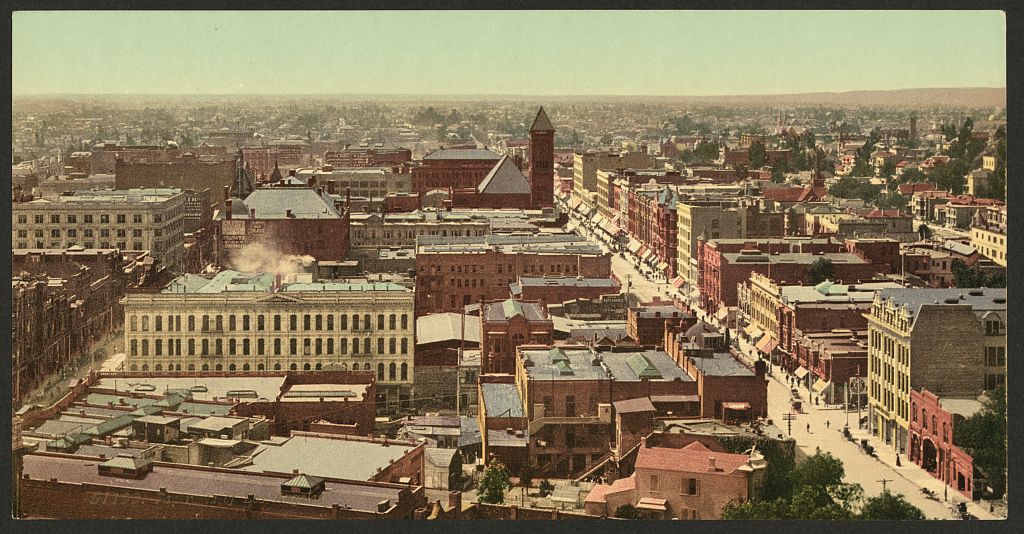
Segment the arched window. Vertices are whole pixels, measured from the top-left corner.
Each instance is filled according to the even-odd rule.
[[[389,366],[389,380],[392,381],[396,380],[396,375],[397,367],[395,363],[391,363]]]
[[[203,364],[202,367],[202,371],[209,371],[209,365],[207,364]]]
[[[303,366],[303,370],[307,371],[311,370],[311,367],[309,363],[305,363]]]
[[[181,364],[175,364],[175,370],[177,371],[181,371]]]
[[[130,367],[131,372],[132,371],[136,371],[138,370],[138,366],[136,364],[132,364]]]
[[[237,369],[236,365],[232,363],[233,364],[229,364],[229,371],[236,371]]]
[[[195,365],[193,364],[188,364],[187,368],[189,372],[190,371],[195,371]]]
[[[157,371],[162,371],[162,365],[160,364],[156,364],[154,370]]]
[[[265,365],[262,363],[261,363],[257,365],[257,370],[260,371],[264,371],[265,369]]]
[[[137,331],[137,316],[133,315],[130,318],[130,331]]]
[[[149,327],[149,317],[143,314],[142,319],[142,331],[148,331]]]
[[[316,363],[315,368],[315,370],[319,370],[318,371],[322,369],[322,364],[320,363]]]
[[[222,371],[223,369],[223,365],[221,364],[216,364],[215,369],[217,371]]]
[[[249,371],[251,370],[250,365],[251,364],[245,363],[244,362],[242,369],[244,371]]]
[[[145,372],[149,371],[149,367],[148,364],[143,364],[141,369],[144,373]]]
[[[408,380],[408,364],[406,363],[402,363],[400,369],[400,376],[402,381],[404,381]]]
[[[296,363],[292,363],[291,365],[290,363],[290,370],[292,371],[296,371],[298,368]]]
[[[377,368],[377,380],[379,381],[383,381],[384,379],[385,368],[383,363],[378,363]]]
[[[281,369],[281,365],[280,363],[276,363],[275,365],[274,363],[274,370],[276,371],[280,371]]]

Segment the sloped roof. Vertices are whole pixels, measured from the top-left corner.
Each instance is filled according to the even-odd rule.
[[[324,483],[324,479],[310,475],[304,474],[299,474],[282,484],[283,486],[303,488],[304,489],[312,489]]]
[[[126,469],[133,470],[137,470],[153,462],[150,460],[135,456],[129,453],[130,454],[120,454],[100,464],[101,467]]]
[[[733,473],[738,468],[746,464],[750,459],[747,455],[711,451],[699,441],[695,441],[680,449],[655,447],[640,447],[635,465],[636,469],[648,469],[688,473],[701,473],[716,472],[726,475]],[[710,462],[713,457],[715,466],[722,471],[713,470]]]
[[[426,155],[421,159],[426,160],[497,160],[502,157],[498,154],[488,149],[466,148],[441,148]]]
[[[552,132],[556,130],[551,123],[543,107],[540,108],[530,129],[531,132],[535,131],[542,132]]]
[[[531,188],[527,179],[507,155],[502,158],[481,182],[478,187],[478,192],[482,193],[499,194],[527,194],[531,193]]]

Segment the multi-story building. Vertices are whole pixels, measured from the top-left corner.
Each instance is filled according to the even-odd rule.
[[[536,234],[527,236],[511,235],[492,235],[476,237],[419,236],[415,255],[416,269],[416,304],[417,316],[429,313],[448,312],[461,312],[464,306],[483,301],[506,299],[509,295],[510,286],[521,275],[532,276],[557,275],[608,278],[611,274],[611,257],[597,245],[575,235]]]
[[[683,281],[691,286],[696,285],[698,271],[697,256],[699,238],[703,232],[706,236],[705,240],[716,239],[779,237],[785,235],[785,214],[781,212],[763,212],[759,205],[748,201],[735,198],[720,198],[694,195],[680,198],[676,203],[677,223],[676,271]]]
[[[1007,249],[1006,238],[1006,214],[1007,210],[1005,205],[990,207],[978,213],[971,228],[971,245],[987,257],[991,259],[997,264],[1003,266],[1007,265],[1006,256]]]
[[[207,189],[218,191],[223,187],[233,185],[240,168],[244,166],[244,160],[239,153],[233,159],[201,158],[192,153],[188,153],[168,161],[146,161],[133,163],[118,158],[114,171],[116,188],[121,189],[150,188],[165,188],[170,187],[200,191]]]
[[[183,256],[186,196],[180,189],[151,189],[83,191],[49,200],[40,199],[27,202],[12,203],[12,241],[16,249],[55,249],[64,250],[76,246],[137,252],[148,251],[163,266],[172,271],[181,272]]]
[[[751,499],[767,465],[759,453],[735,454],[711,450],[698,440],[680,448],[652,447],[645,436],[637,452],[633,474],[609,484],[597,484],[585,498],[585,509],[592,515],[611,516],[621,505],[635,506],[646,518],[694,520],[720,519],[723,508],[731,502],[741,502]]]
[[[599,204],[595,197],[598,190],[597,177],[597,171],[602,170],[635,169],[648,169],[654,167],[655,156],[639,152],[627,152],[623,153],[602,151],[589,151],[581,153],[575,153],[573,157],[573,196],[580,199],[588,209],[594,209]]]
[[[491,219],[470,214],[447,211],[423,211],[417,210],[409,213],[356,213],[351,216],[350,238],[352,251],[376,250],[381,248],[400,247],[415,247],[417,238],[421,236],[460,237],[477,237],[491,234]]]
[[[696,324],[697,320],[693,314],[678,307],[672,303],[655,298],[652,302],[639,304],[628,308],[627,313],[627,335],[640,346],[651,348],[662,345],[664,341],[664,331],[667,322],[685,329]]]
[[[412,191],[421,195],[435,189],[442,190],[476,188],[503,156],[487,149],[440,148],[423,157],[421,165],[412,169],[411,174]]]
[[[650,266],[670,280],[677,274],[677,203],[678,195],[669,187],[650,189],[646,188],[630,189],[628,215],[628,234],[654,254],[647,256]]]
[[[371,167],[404,165],[412,159],[412,153],[410,149],[404,148],[386,148],[382,146],[364,146],[346,146],[343,150],[331,151],[326,151],[323,156],[324,164],[336,167]]]
[[[975,468],[972,456],[959,446],[958,433],[954,432],[955,425],[981,411],[983,404],[976,398],[939,397],[927,389],[912,389],[910,393],[911,415],[907,458],[942,481],[968,499],[973,500],[981,493],[980,485],[975,484]]]
[[[337,200],[320,188],[314,189],[295,179],[289,178],[273,186],[256,189],[243,200],[239,198],[228,198],[228,189],[219,208],[214,214],[216,256],[220,265],[252,270],[251,265],[266,265],[268,261],[287,256],[308,256],[315,260],[343,260],[349,251],[350,207],[347,202]]]
[[[285,282],[273,273],[245,274],[229,270],[210,277],[184,274],[158,293],[132,293],[125,298],[125,319],[126,367],[133,371],[165,370],[208,371],[318,370],[331,364],[344,370],[376,371],[378,404],[394,409],[411,398],[413,380],[414,296],[411,290],[391,283]]]
[[[911,274],[920,278],[928,285],[934,287],[955,287],[955,276],[953,272],[953,262],[958,260],[968,267],[976,267],[987,275],[991,275],[999,272],[1005,273],[1005,267],[997,265],[994,261],[984,256],[974,247],[968,244],[952,240],[948,240],[941,243],[925,242],[914,243],[903,247],[901,267],[904,273]]]
[[[318,185],[325,188],[327,192],[331,194],[346,193],[352,196],[372,198],[384,197],[392,193],[409,193],[411,189],[411,174],[401,169],[388,169],[379,167],[367,168],[345,168],[325,165],[318,169],[298,168],[295,173],[295,177],[311,186]]]
[[[831,265],[831,279],[847,283],[868,281],[895,270],[899,263],[899,243],[894,240],[848,240],[844,243],[826,239],[802,238],[760,239],[756,240],[730,239],[711,240],[703,244],[698,257],[700,271],[698,281],[702,306],[712,314],[722,309],[739,305],[738,286],[754,273],[759,273],[773,280],[791,284],[805,284],[809,279],[811,265],[820,260],[828,260]]]
[[[650,169],[599,169],[596,173],[597,196],[596,203],[599,213],[606,218],[614,220],[617,202],[615,185],[619,183],[619,188],[630,188],[647,185],[652,181],[660,185],[680,185],[684,183],[685,178],[680,171],[673,171]]]
[[[508,299],[483,304],[480,314],[481,373],[513,373],[515,366],[515,360],[518,347],[525,344],[540,345],[549,345],[553,343],[554,323],[545,306],[537,302],[528,302]]]
[[[532,207],[536,208],[551,207],[554,202],[554,144],[555,130],[542,106],[538,111],[530,128],[528,171]]]
[[[621,291],[621,283],[613,273],[610,277],[602,278],[590,278],[566,276],[520,276],[517,282],[510,285],[511,297],[521,300],[537,301],[544,305],[559,304],[572,300],[583,299],[598,300],[602,295],[617,294]]]
[[[957,397],[970,396],[1005,384],[1006,364],[998,355],[1006,353],[1007,294],[1005,289],[886,289],[877,293],[868,317],[869,344],[868,379],[869,421],[871,433],[901,453],[907,450],[909,425],[912,419],[911,390],[924,388],[941,397]]]

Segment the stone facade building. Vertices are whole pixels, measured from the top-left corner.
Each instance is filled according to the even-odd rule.
[[[285,282],[273,273],[250,275],[228,270],[211,277],[184,274],[158,293],[132,293],[125,298],[125,322],[126,368],[131,370],[220,371],[318,370],[330,365],[336,368],[376,372],[378,403],[393,411],[412,396],[414,337],[413,292],[392,283]]]
[[[370,198],[385,197],[390,194],[403,194],[411,192],[411,175],[406,169],[396,168],[348,168],[325,165],[318,169],[309,169],[301,168],[296,170],[295,177],[312,187],[318,186],[323,187],[329,194],[348,194],[352,196]]]
[[[12,242],[15,249],[52,249],[65,250],[74,246],[105,249],[116,248],[122,251],[140,252],[147,251],[163,266],[174,272],[182,272],[186,207],[186,196],[180,189],[135,189],[127,190],[84,191],[50,200],[39,199],[28,202],[12,203]]]
[[[924,388],[941,397],[970,397],[1006,384],[1007,318],[1007,289],[919,289],[889,289],[878,292],[868,316],[869,345],[868,378],[869,422],[871,433],[901,453],[905,453],[909,442],[909,426],[912,419],[911,390]]]

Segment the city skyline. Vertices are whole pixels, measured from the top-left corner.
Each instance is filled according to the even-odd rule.
[[[86,12],[16,12],[12,18],[13,93],[18,96],[76,94],[310,94],[574,96],[659,96],[772,95],[902,89],[1005,87],[1005,16],[1000,11],[758,12],[677,11],[437,12]],[[880,41],[901,54],[857,53],[860,46]],[[953,31],[971,34],[970,47],[935,38]],[[90,43],[92,54],[71,53],[84,42]],[[614,30],[647,26],[648,32]],[[664,55],[679,57],[676,70]],[[807,65],[815,65],[815,76],[806,77]]]

